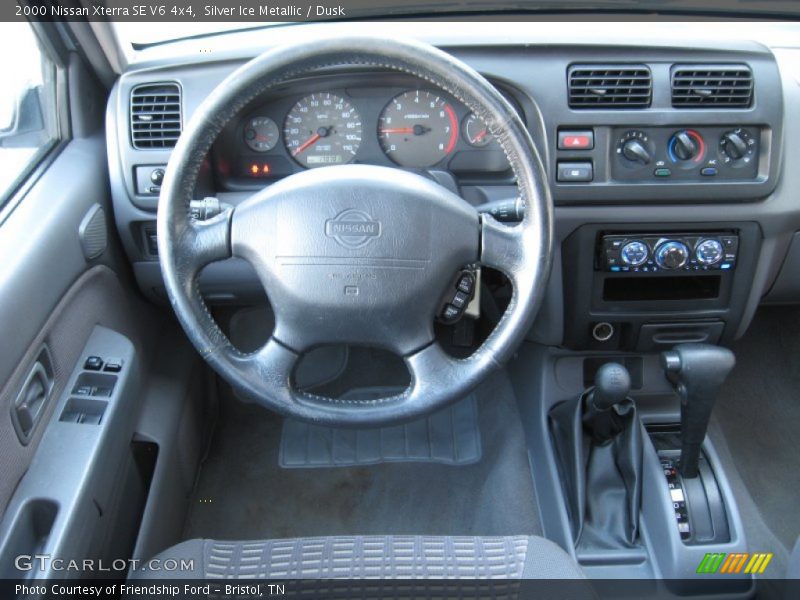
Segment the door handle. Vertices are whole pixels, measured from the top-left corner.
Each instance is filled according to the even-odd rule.
[[[26,445],[30,440],[35,428],[42,416],[49,400],[53,387],[53,379],[44,363],[49,363],[49,358],[44,350],[31,369],[12,407],[12,420],[21,442]]]

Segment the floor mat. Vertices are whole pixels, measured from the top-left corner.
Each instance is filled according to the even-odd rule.
[[[384,428],[356,429],[333,428],[285,418],[282,429],[278,464],[283,468],[343,467],[358,465],[370,465],[387,462],[427,462],[454,465],[469,465],[481,459],[481,445],[477,403],[474,394],[427,417],[408,423]],[[402,392],[403,388],[372,388],[348,391],[342,398],[356,400],[372,397],[391,396]]]
[[[765,522],[783,544],[790,550],[800,533],[800,513],[797,509],[800,490],[800,382],[800,309],[793,307],[760,308],[746,335],[732,346],[737,358],[737,364],[722,390],[714,412],[717,421],[726,439],[733,461]]]
[[[224,394],[219,424],[196,485],[185,529],[185,538],[244,539],[266,539],[337,535],[467,535],[471,536],[542,535],[521,423],[512,389],[504,373],[498,373],[475,391],[482,438],[482,458],[472,465],[458,466],[428,463],[383,463],[371,466],[294,469],[279,469],[278,458],[282,418],[258,406],[243,404]]]

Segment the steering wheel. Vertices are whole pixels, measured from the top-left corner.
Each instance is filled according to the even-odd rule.
[[[357,36],[301,42],[265,52],[232,73],[198,106],[171,155],[162,186],[157,217],[158,250],[167,292],[178,318],[194,346],[219,375],[253,400],[286,415],[332,425],[378,425],[417,418],[465,395],[510,357],[534,321],[551,266],[553,208],[538,152],[515,110],[480,74],[447,54],[423,43]],[[446,92],[479,116],[506,154],[525,210],[522,222],[511,227],[478,212],[461,197],[420,175],[394,168],[354,164],[312,169],[286,177],[212,219],[197,222],[190,217],[189,206],[201,166],[218,134],[239,111],[260,95],[303,75],[338,67],[379,69],[409,74]],[[399,395],[367,400],[328,399],[300,391],[292,385],[293,370],[302,353],[316,346],[335,343],[380,347],[403,357],[412,377],[409,387]],[[435,341],[433,323],[443,297],[461,268],[476,262],[503,272],[513,285],[512,300],[497,326],[480,347],[468,358],[454,359]],[[243,353],[234,347],[219,328],[200,295],[197,278],[204,265],[234,256],[249,261],[267,292],[276,317],[273,336],[255,353]]]

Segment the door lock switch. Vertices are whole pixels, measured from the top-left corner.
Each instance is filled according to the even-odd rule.
[[[97,356],[89,356],[86,360],[84,364],[84,370],[98,371],[102,369],[104,362],[101,357]]]

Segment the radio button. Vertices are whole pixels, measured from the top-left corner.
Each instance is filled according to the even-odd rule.
[[[717,239],[707,239],[700,242],[695,249],[695,253],[698,261],[704,265],[712,265],[718,263],[723,257],[724,250],[722,244]]]
[[[657,248],[655,253],[656,263],[661,267],[667,269],[679,269],[687,264],[689,257],[689,250],[685,243],[672,240],[663,243]]]
[[[620,253],[620,256],[623,263],[630,266],[639,266],[645,263],[649,256],[649,248],[643,242],[637,241],[631,241],[624,245]]]

